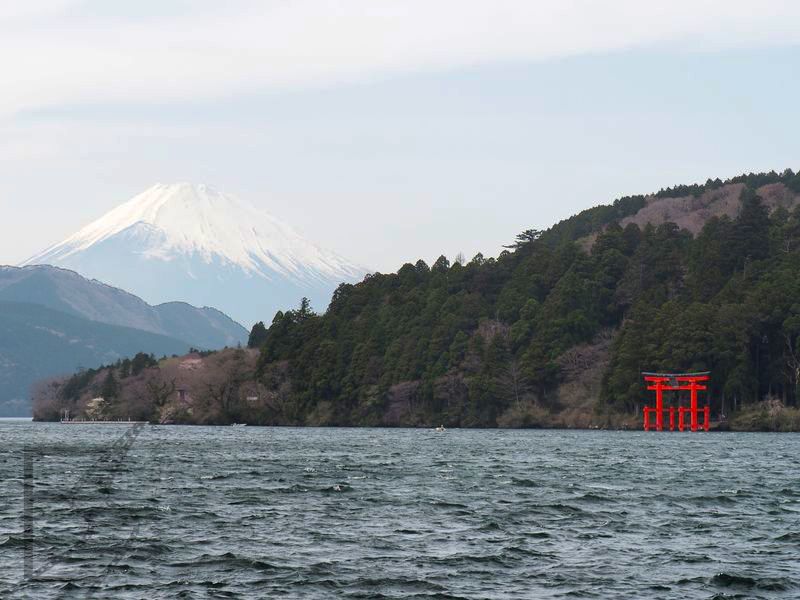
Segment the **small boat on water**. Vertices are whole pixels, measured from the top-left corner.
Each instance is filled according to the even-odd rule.
[[[244,423],[234,423],[230,425],[233,427],[244,427],[248,424]]]
[[[444,426],[442,425],[438,426],[440,427],[436,427],[434,431],[439,432],[445,432],[446,430]]]

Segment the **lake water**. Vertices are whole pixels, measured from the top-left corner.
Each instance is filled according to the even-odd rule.
[[[0,422],[0,598],[564,598],[799,598],[800,590],[800,436],[791,434],[737,434],[558,431],[319,429],[148,426],[135,430],[122,426],[89,426]]]

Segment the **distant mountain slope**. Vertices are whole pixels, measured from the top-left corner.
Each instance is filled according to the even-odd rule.
[[[48,266],[31,266],[22,268],[12,267],[0,267],[0,301],[30,303],[37,304],[78,317],[92,321],[137,329],[183,341],[190,345],[203,349],[216,349],[246,342],[248,334],[244,328],[222,313],[213,308],[197,308],[184,303],[172,302],[152,307],[138,297],[119,289],[94,281],[88,280],[72,271]]]
[[[360,280],[367,271],[332,252],[324,250],[304,239],[286,224],[230,195],[221,193],[207,186],[182,183],[154,186],[111,211],[65,240],[26,261],[25,265],[48,264],[70,268],[86,276],[126,289],[152,303],[181,299],[196,305],[215,305],[248,327],[258,320],[270,321],[277,310],[295,306],[302,296],[308,296],[319,310],[326,307],[334,290],[340,283]]]
[[[118,359],[132,356],[142,351],[159,355],[171,355],[185,352],[189,346],[186,342],[154,333],[91,321],[77,316],[35,304],[0,301],[0,416],[25,416],[30,414],[29,388],[37,380],[59,374],[71,373],[82,367],[91,367],[114,362]]]

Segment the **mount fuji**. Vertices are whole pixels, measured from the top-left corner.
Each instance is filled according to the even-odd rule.
[[[341,283],[361,280],[367,270],[306,240],[290,227],[268,214],[237,198],[204,185],[178,183],[155,185],[104,215],[65,240],[28,259],[23,265],[47,264],[66,268],[133,293],[152,304],[173,301],[183,301],[200,306],[214,306],[247,326],[261,320],[269,323],[276,311],[295,307],[301,297],[306,296],[318,310],[325,310],[335,288]]]

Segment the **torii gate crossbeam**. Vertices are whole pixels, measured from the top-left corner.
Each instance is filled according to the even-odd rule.
[[[699,427],[698,391],[707,391],[708,387],[702,383],[710,380],[710,372],[702,373],[673,374],[651,373],[643,373],[644,380],[648,383],[647,390],[656,392],[656,407],[644,407],[644,428],[647,432],[650,428],[650,421],[649,416],[650,412],[655,412],[655,430],[664,431],[664,416],[663,391],[675,391],[688,390],[690,394],[690,407],[678,407],[679,431],[684,431],[684,412],[690,412],[690,425],[691,431],[697,431]],[[702,410],[704,417],[703,428],[708,432],[710,423],[710,408],[707,404]],[[669,406],[670,430],[674,430],[674,423],[675,407]]]

